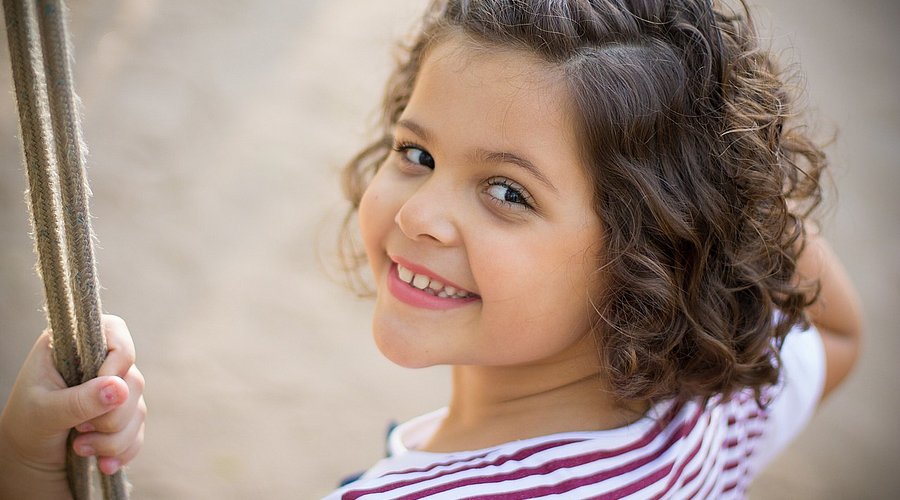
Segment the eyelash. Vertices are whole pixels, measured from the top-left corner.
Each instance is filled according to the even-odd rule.
[[[494,202],[504,207],[516,210],[534,210],[533,200],[530,194],[521,186],[508,178],[500,177],[495,177],[487,180],[487,186],[484,191]],[[496,186],[502,186],[516,193],[523,201],[521,202],[513,202],[502,199],[489,193],[490,188]]]
[[[433,168],[422,164],[411,161],[406,155],[407,152],[412,149],[416,149],[421,151],[431,157],[430,153],[428,153],[426,149],[416,143],[408,142],[397,142],[392,145],[391,149],[401,155],[401,159],[404,163],[418,167],[422,167],[430,169]]]
[[[510,179],[503,177],[492,177],[486,181],[486,186],[483,192],[490,197],[493,202],[505,208],[516,210],[527,210],[534,211],[533,199],[526,189]],[[419,150],[433,159],[426,149],[418,144],[411,142],[402,141],[392,144],[391,149],[400,155],[403,162],[416,167],[433,168],[411,160],[405,155],[409,150],[414,149]],[[493,195],[487,192],[494,186],[502,186],[514,192],[523,200],[521,203],[508,201]]]

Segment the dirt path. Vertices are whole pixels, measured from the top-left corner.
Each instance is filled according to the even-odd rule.
[[[138,499],[308,498],[328,492],[340,476],[368,466],[381,455],[383,430],[390,419],[402,420],[441,405],[448,389],[446,369],[406,372],[381,359],[368,335],[368,305],[328,279],[322,261],[330,262],[334,229],[342,214],[336,170],[362,142],[387,73],[391,44],[421,9],[421,0],[322,0],[253,2],[211,1],[72,0],[72,24],[77,56],[77,86],[83,99],[97,229],[102,244],[99,259],[105,309],[126,318],[136,339],[151,411],[146,449],[130,469]],[[778,464],[758,481],[754,495],[759,498],[880,498],[900,489],[895,467],[900,461],[896,357],[900,343],[890,327],[900,294],[900,205],[894,192],[900,184],[896,158],[900,157],[900,62],[897,57],[899,9],[891,0],[768,2],[767,26],[774,23],[777,47],[793,39],[810,83],[809,98],[825,124],[840,127],[833,156],[841,203],[826,226],[865,299],[869,336],[861,368]],[[35,278],[23,196],[24,185],[11,90],[0,102],[0,256],[0,401],[6,398],[18,366],[42,325],[40,288]],[[5,44],[0,51],[0,84],[11,89]]]

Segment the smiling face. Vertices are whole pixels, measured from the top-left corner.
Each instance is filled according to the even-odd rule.
[[[365,190],[358,212],[365,248],[378,290],[372,329],[379,349],[394,362],[411,368],[441,364],[501,366],[534,364],[581,355],[596,356],[593,342],[583,342],[589,334],[590,303],[601,238],[600,222],[592,207],[593,191],[580,156],[566,88],[561,73],[525,51],[476,49],[451,36],[432,48],[421,67],[411,98],[394,130],[394,149]]]

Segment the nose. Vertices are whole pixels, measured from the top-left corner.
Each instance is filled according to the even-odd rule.
[[[459,231],[455,214],[453,196],[448,186],[440,182],[433,176],[416,188],[400,207],[395,216],[394,220],[404,234],[410,239],[416,241],[428,241],[445,246],[451,246],[457,243],[459,239]]]

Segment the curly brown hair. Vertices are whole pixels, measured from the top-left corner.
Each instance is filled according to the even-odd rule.
[[[381,137],[365,148],[344,168],[344,188],[352,207],[345,229],[345,237],[368,181],[390,152],[392,130],[410,98],[421,63],[429,49],[449,34],[462,33],[484,45],[519,48],[538,54],[551,66],[562,69],[577,108],[583,151],[595,189],[595,208],[605,233],[597,273],[602,292],[593,301],[601,364],[610,387],[622,400],[653,400],[668,397],[707,397],[751,387],[756,392],[777,381],[781,367],[777,349],[792,326],[808,324],[803,310],[816,299],[817,286],[795,280],[795,266],[805,238],[804,223],[821,200],[820,178],[827,161],[802,126],[787,126],[794,115],[792,100],[769,51],[761,48],[745,2],[734,10],[702,0],[433,0],[416,35],[390,77],[383,103]],[[359,267],[358,244],[341,253],[352,267]]]

